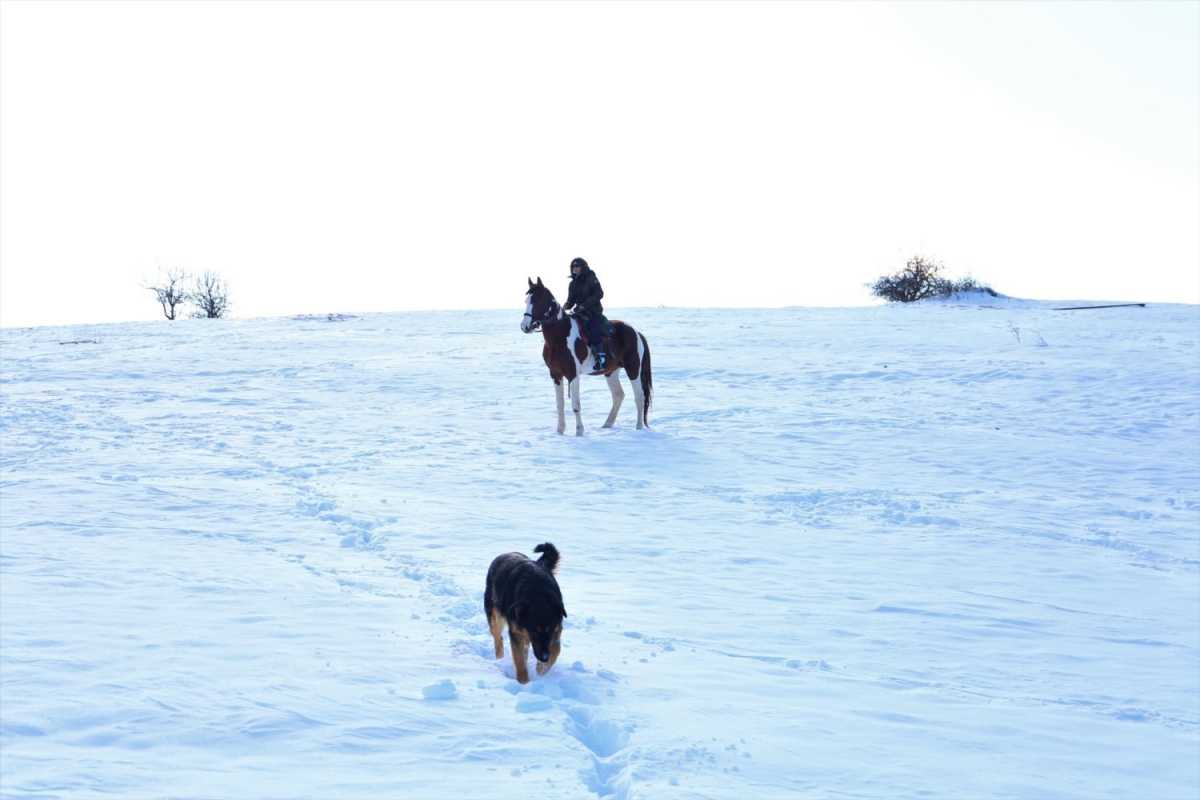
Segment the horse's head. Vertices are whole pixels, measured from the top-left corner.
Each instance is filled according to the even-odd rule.
[[[541,329],[542,324],[557,318],[560,309],[552,293],[543,284],[540,276],[536,283],[527,278],[529,287],[525,297],[526,301],[526,310],[522,320],[521,327],[523,332],[530,333]]]

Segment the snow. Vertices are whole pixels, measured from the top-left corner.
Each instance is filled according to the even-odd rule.
[[[452,680],[444,679],[425,687],[422,691],[424,698],[428,700],[447,700],[454,699],[457,695],[457,689]]]
[[[7,798],[322,798],[393,797],[588,798],[1196,798],[1200,780],[1200,307],[1174,305],[1056,313],[1043,303],[940,303],[855,309],[705,310],[638,309],[619,313],[648,336],[655,372],[649,431],[636,432],[630,391],[614,430],[600,428],[611,402],[603,379],[584,379],[584,437],[559,436],[539,336],[520,334],[520,294],[512,311],[168,322],[2,330],[0,566],[0,796]],[[560,661],[548,675],[519,686],[510,660],[494,661],[481,602],[484,574],[493,556],[555,542],[568,617]]]

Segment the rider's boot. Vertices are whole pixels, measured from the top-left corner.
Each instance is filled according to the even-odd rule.
[[[592,374],[600,374],[605,371],[607,364],[607,354],[602,346],[593,347],[593,353],[594,365]]]

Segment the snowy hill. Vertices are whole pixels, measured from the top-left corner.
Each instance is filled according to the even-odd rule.
[[[540,359],[540,336],[519,333],[520,310],[2,330],[0,557],[0,792],[4,798],[936,798],[1196,798],[1200,775],[1200,308],[1182,305],[1058,313],[1038,304],[950,305],[760,311],[633,310],[619,314],[645,332],[653,352],[655,390],[648,432],[636,432],[629,397],[614,430],[600,429],[610,403],[603,380],[584,379],[585,438],[555,435],[554,392]],[[558,667],[525,687],[515,683],[511,661],[494,662],[480,596],[491,557],[552,540],[563,554],[559,577],[569,615]]]

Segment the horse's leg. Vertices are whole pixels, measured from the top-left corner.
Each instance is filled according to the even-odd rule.
[[[635,377],[631,378],[630,382],[633,389],[635,403],[637,414],[637,420],[636,429],[641,431],[644,427],[645,413],[645,398],[640,379],[640,370],[639,375]]]
[[[580,378],[577,374],[570,382],[569,386],[573,410],[576,422],[576,436],[582,436],[584,432],[584,428],[581,415],[580,392]]]
[[[614,372],[607,375],[606,379],[612,395],[613,404],[609,415],[603,427],[606,428],[611,428],[614,424],[624,397],[624,393],[620,383],[619,372]]]
[[[555,378],[555,385],[557,412],[557,433],[561,435],[565,433],[565,412],[564,389],[563,383],[561,378]]]

